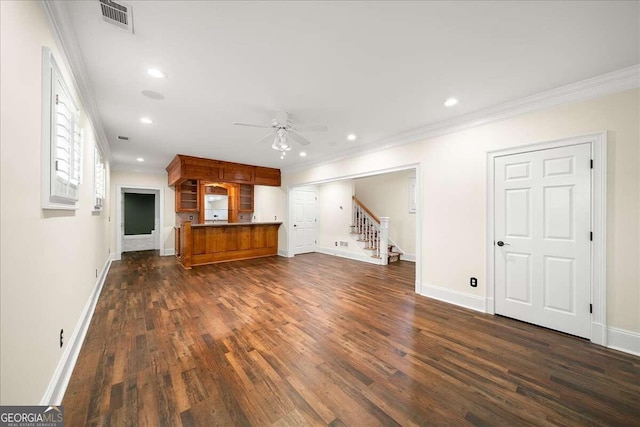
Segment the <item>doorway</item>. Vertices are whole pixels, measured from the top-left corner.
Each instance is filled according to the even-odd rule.
[[[133,190],[125,190],[123,197],[123,222],[124,232],[122,244],[122,252],[126,252],[150,250],[155,250],[159,249],[159,238],[158,234],[159,218],[159,198],[156,191],[150,192],[133,192]]]
[[[604,213],[605,137],[604,133],[547,143],[489,154],[488,247],[488,289],[489,311],[509,317],[585,338],[600,343],[604,341],[605,301],[604,251],[605,235]]]
[[[164,193],[163,188],[116,185],[116,219],[115,223],[116,237],[116,251],[114,255],[115,260],[121,259],[122,252],[145,250],[159,250],[161,256],[168,255],[164,249],[165,232],[163,228],[164,218]],[[129,203],[133,203],[134,217],[142,208],[135,203],[146,198],[146,207],[147,215],[143,215],[145,219],[134,219],[134,227],[127,230],[126,217],[126,210],[127,198],[130,198]],[[153,197],[153,225],[151,225],[149,200]],[[141,196],[131,198],[128,194],[136,194]],[[129,226],[131,226],[131,218],[129,218]]]
[[[315,252],[316,248],[317,202],[317,193],[316,189],[308,188],[294,189],[292,195],[294,209],[293,228],[294,255]]]

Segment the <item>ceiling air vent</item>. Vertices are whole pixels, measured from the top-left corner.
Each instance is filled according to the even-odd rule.
[[[126,3],[111,1],[113,0],[99,0],[103,19],[105,21],[133,33],[132,7]]]

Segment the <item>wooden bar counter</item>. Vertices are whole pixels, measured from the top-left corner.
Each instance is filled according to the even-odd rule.
[[[177,255],[185,269],[189,269],[193,266],[245,259],[277,255],[278,247],[278,229],[282,222],[238,223],[193,224],[189,221],[185,221],[176,231],[179,251]]]

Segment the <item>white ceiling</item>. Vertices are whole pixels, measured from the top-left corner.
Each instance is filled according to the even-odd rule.
[[[128,1],[133,7],[134,35],[102,21],[98,0],[65,2],[83,64],[72,64],[84,68],[112,153],[115,167],[162,170],[177,153],[286,169],[339,156],[357,146],[373,145],[398,134],[639,63],[639,2],[564,2],[417,2],[309,2]],[[282,161],[269,143],[255,144],[267,130],[233,126],[232,121],[267,123],[280,111],[288,111],[298,124],[327,124],[328,133],[301,133],[314,143],[305,148],[307,158],[298,157],[299,144]],[[162,68],[169,78],[156,80],[145,74],[148,67]],[[140,94],[143,89],[163,93],[165,100],[152,100]],[[442,102],[452,95],[461,101],[456,107],[446,109]],[[143,115],[155,120],[151,126],[138,122]],[[359,136],[354,143],[345,138],[352,132]],[[130,137],[128,142],[117,141],[118,134]],[[143,164],[136,162],[137,156],[146,159]]]

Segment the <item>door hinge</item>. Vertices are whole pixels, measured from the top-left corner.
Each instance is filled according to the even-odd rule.
[[[590,168],[593,169],[594,164],[593,159],[590,159]]]
[[[589,309],[591,314],[592,312],[593,314],[593,307],[591,303]]]
[[[593,232],[590,232],[590,241],[593,241]]]
[[[56,94],[55,104],[58,105],[59,103],[59,96],[60,95]]]

